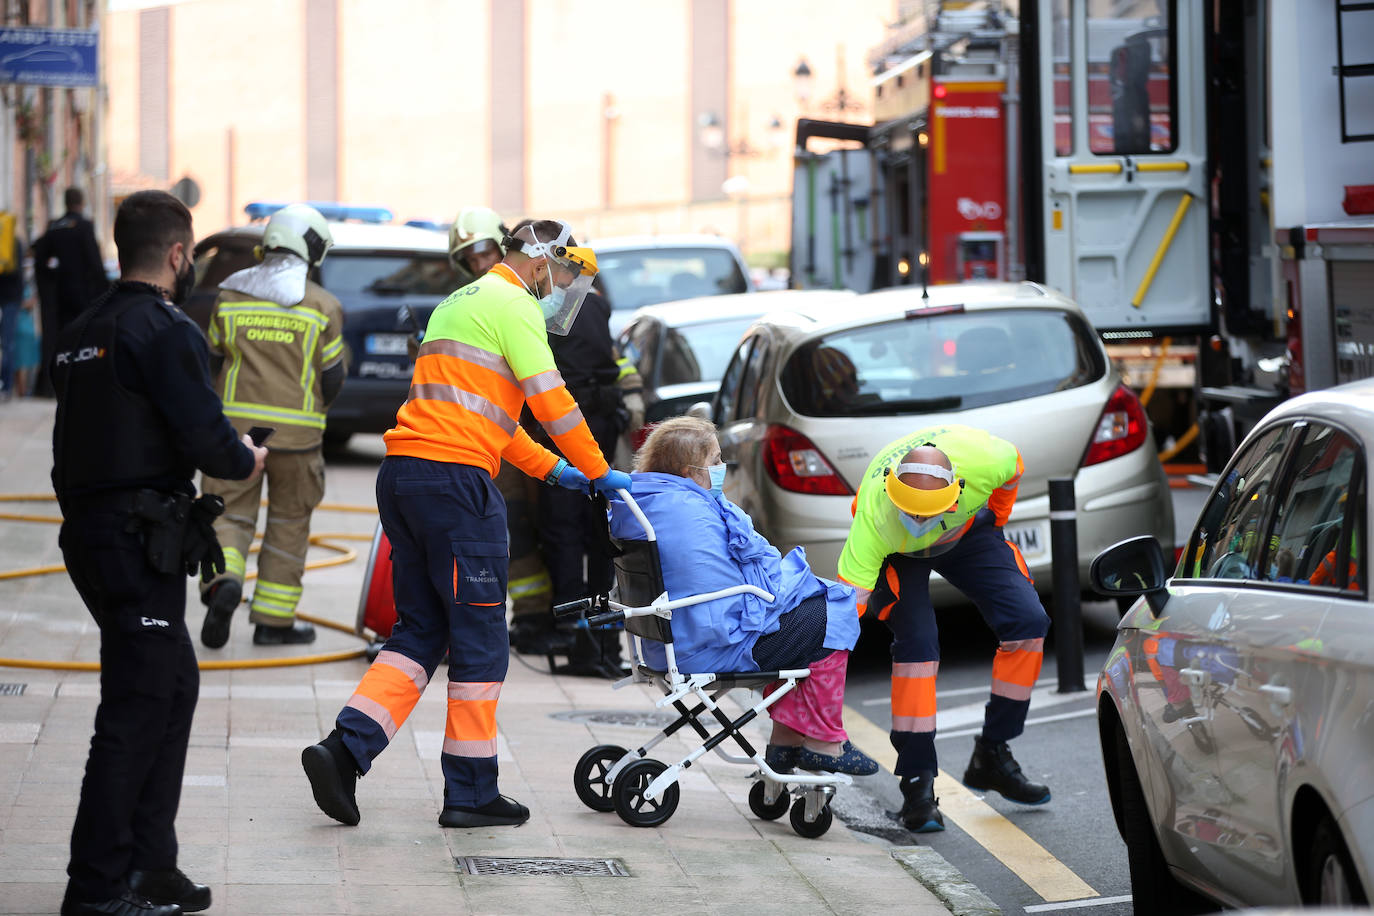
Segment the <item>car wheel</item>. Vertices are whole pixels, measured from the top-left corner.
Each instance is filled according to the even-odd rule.
[[[1307,861],[1303,886],[1305,903],[1329,906],[1367,905],[1367,900],[1351,857],[1332,818],[1326,814],[1316,828]]]
[[[1209,912],[1215,908],[1176,881],[1171,875],[1156,837],[1141,785],[1124,731],[1118,726],[1115,738],[1123,837],[1127,846],[1131,890],[1135,916],[1190,914]]]

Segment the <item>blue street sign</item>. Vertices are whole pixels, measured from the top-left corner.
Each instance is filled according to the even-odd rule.
[[[0,27],[0,83],[12,83],[67,87],[97,86],[98,82],[97,56],[98,34],[97,30]]]

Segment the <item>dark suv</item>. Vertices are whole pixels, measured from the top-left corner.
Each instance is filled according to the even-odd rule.
[[[340,222],[329,225],[335,242],[323,264],[310,275],[339,299],[343,307],[347,382],[327,413],[326,445],[340,448],[354,432],[381,433],[393,426],[396,412],[406,398],[413,368],[406,345],[412,332],[423,329],[433,308],[463,282],[448,261],[446,236],[441,233],[413,227]],[[196,287],[184,310],[205,330],[221,283],[232,273],[255,264],[254,248],[260,245],[264,224],[252,224],[223,230],[200,241],[195,250]]]

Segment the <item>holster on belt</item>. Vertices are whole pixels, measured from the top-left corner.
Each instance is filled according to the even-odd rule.
[[[170,574],[183,570],[189,575],[201,574],[203,581],[208,582],[225,568],[224,557],[213,528],[214,521],[224,510],[223,500],[215,494],[204,494],[195,499],[180,493],[171,494],[149,489],[134,492],[128,531],[141,533],[148,562],[159,573]]]

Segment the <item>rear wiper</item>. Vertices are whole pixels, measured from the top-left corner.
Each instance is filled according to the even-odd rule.
[[[853,415],[878,415],[899,412],[933,412],[956,409],[962,405],[963,398],[959,396],[945,396],[932,398],[916,398],[887,401],[856,406],[847,412]]]

